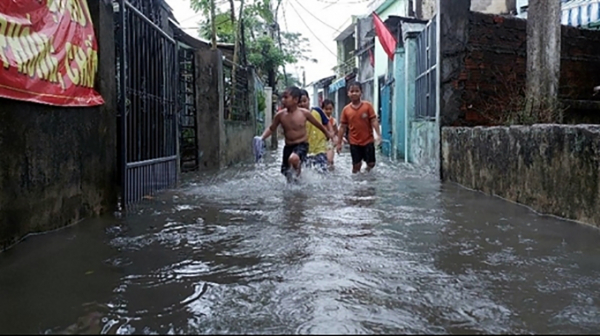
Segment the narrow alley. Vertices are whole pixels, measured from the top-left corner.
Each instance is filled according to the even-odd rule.
[[[596,333],[600,331],[600,259],[599,232],[589,227],[538,215],[523,207],[449,184],[444,184],[411,166],[387,162],[383,157],[373,174],[351,177],[348,151],[338,157],[337,170],[325,178],[306,171],[302,185],[288,187],[279,172],[281,147],[261,164],[227,169],[215,175],[188,176],[182,187],[141,203],[136,213],[120,219],[108,216],[44,235],[35,236],[0,255],[0,333],[202,333],[534,333]]]

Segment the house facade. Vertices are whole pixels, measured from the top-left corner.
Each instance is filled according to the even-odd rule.
[[[563,0],[561,7],[561,24],[569,26],[584,28],[598,29],[600,21],[600,0]],[[517,0],[517,7],[518,17],[527,18],[528,0]]]
[[[373,93],[373,103],[380,118],[382,137],[382,154],[391,158],[426,165],[438,158],[435,149],[439,140],[438,123],[436,119],[436,104],[437,69],[436,60],[438,47],[436,23],[428,21],[435,17],[436,7],[436,0],[381,0],[372,2],[369,8],[369,13],[357,21],[357,32],[358,78],[364,85],[372,81]],[[516,0],[471,0],[471,11],[498,14],[516,14]],[[377,13],[389,31],[396,37],[397,43],[393,60],[386,54],[373,29],[372,12]],[[374,57],[369,57],[371,49]],[[364,34],[361,28],[369,31]]]
[[[374,64],[373,85],[372,83],[373,96],[372,103],[377,114],[381,117],[381,90],[387,82],[391,81],[393,77],[393,62],[385,52],[380,42],[372,33],[369,37],[374,38],[374,45],[373,52]],[[369,5],[367,15],[370,16],[373,11],[385,22],[391,16],[399,16],[404,17],[409,16],[409,4],[412,4],[412,1],[406,0],[376,0]],[[393,26],[387,28],[393,28]]]
[[[328,84],[327,95],[335,104],[334,115],[338,120],[344,106],[348,104],[349,100],[347,96],[347,85],[356,79],[357,71],[357,62],[355,53],[356,49],[356,42],[355,33],[357,16],[351,16],[341,28],[339,34],[334,37],[337,48],[337,63],[333,70],[335,74],[335,79]]]

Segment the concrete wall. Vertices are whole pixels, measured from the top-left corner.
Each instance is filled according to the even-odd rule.
[[[0,251],[29,233],[49,230],[61,227],[115,208],[117,191],[116,132],[116,95],[115,60],[112,6],[104,1],[90,1],[89,5],[99,49],[99,67],[96,87],[106,102],[103,106],[87,108],[65,108],[0,99],[0,152],[2,156],[0,163]]]
[[[433,173],[437,173],[439,170],[439,126],[437,122],[427,121],[412,121],[410,128],[410,139],[409,161]]]
[[[462,117],[464,120],[464,113],[461,109],[463,97],[461,87],[458,85],[459,75],[464,67],[467,49],[470,6],[470,0],[455,0],[451,2],[447,1],[439,0],[441,8],[439,9],[440,15],[439,20],[441,35],[438,44],[441,57],[438,67],[440,74],[440,88],[439,105],[440,112],[439,121],[442,126],[451,125]]]
[[[367,47],[371,44],[372,39],[368,39],[366,36],[367,33],[373,29],[373,20],[371,14],[366,16],[357,18],[355,35],[357,36],[357,51]],[[360,82],[371,81],[374,76],[374,68],[370,62],[370,56],[369,52],[364,52],[357,56],[357,68],[358,66],[357,78]],[[373,43],[375,42],[373,39]]]
[[[412,154],[412,149],[413,145],[431,144],[427,139],[431,138],[427,132],[413,132],[413,124],[416,120],[416,107],[415,103],[416,99],[415,92],[416,87],[415,83],[417,75],[416,73],[418,48],[416,39],[425,26],[424,24],[403,23],[402,28],[405,54],[404,55],[404,78],[400,77],[396,78],[396,84],[401,83],[404,91],[397,94],[404,96],[403,103],[399,98],[398,102],[405,105],[398,104],[396,108],[396,114],[403,115],[405,122],[403,123],[405,130],[399,130],[398,141],[403,136],[403,140],[396,143],[398,147],[396,151],[399,158],[403,158],[407,162],[415,162]],[[430,148],[418,148],[419,153],[423,151],[430,152]],[[413,136],[419,136],[423,135],[427,138],[413,138]],[[423,160],[417,159],[418,163],[423,163]],[[439,138],[436,132],[435,138]]]
[[[555,215],[595,225],[600,227],[600,156],[600,126],[590,125],[569,126],[565,125],[535,125],[531,126],[457,128],[443,127],[442,134],[443,180],[455,182],[467,187],[503,197],[509,200],[525,204],[542,213]]]
[[[253,158],[252,140],[255,135],[255,123],[252,121],[246,122],[226,121],[224,136],[221,140],[221,149],[220,166],[225,167],[239,163],[250,162]]]
[[[251,112],[248,121],[244,122],[236,121],[224,121],[224,92],[222,50],[203,49],[196,52],[198,68],[196,72],[197,94],[196,101],[198,108],[197,118],[198,130],[197,135],[201,150],[200,165],[203,169],[217,169],[241,162],[252,160],[253,156],[251,143],[256,131],[256,117],[257,113],[255,104],[254,87],[255,80],[251,71],[252,76],[248,79],[250,92],[248,104]]]
[[[449,126],[469,126],[493,124],[494,115],[506,110],[508,106],[518,105],[519,95],[524,95],[526,72],[526,21],[522,19],[463,11],[457,5],[455,10],[447,13],[448,20],[443,20],[442,32],[442,52],[444,56],[442,60],[442,124]],[[561,62],[561,73],[559,93],[561,99],[598,100],[593,94],[592,88],[600,83],[600,31],[584,30],[563,26],[562,31]],[[567,112],[566,121],[572,123],[600,121],[582,114],[584,112],[573,109]]]
[[[196,62],[197,66],[196,77],[196,105],[198,110],[197,119],[198,131],[196,132],[200,149],[199,166],[203,169],[218,169],[220,166],[220,152],[221,140],[224,136],[225,132],[224,124],[223,75],[222,52],[218,50],[203,49],[196,52]]]
[[[391,130],[392,134],[391,141],[391,151],[390,156],[394,159],[405,159],[406,124],[407,120],[405,113],[407,84],[406,81],[406,73],[411,70],[406,68],[406,49],[402,47],[396,49],[394,61],[394,76],[395,80],[392,86],[393,93],[392,96],[392,111],[389,112],[392,114],[392,121]],[[381,120],[382,128],[383,131],[383,124],[387,120]],[[382,133],[385,139],[386,135]]]
[[[249,93],[248,100],[250,115],[248,121],[225,121],[225,127],[224,138],[221,139],[221,167],[225,167],[236,164],[252,161],[254,157],[253,153],[252,140],[256,134],[257,118],[258,111],[256,105],[252,103],[256,100],[255,93],[256,82],[254,69],[249,68],[248,75],[248,91]]]

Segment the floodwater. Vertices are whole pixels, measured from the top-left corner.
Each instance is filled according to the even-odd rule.
[[[338,158],[338,169],[326,178],[306,170],[302,184],[288,187],[279,171],[279,152],[266,158],[263,164],[232,168],[213,175],[188,176],[180,189],[169,191],[143,203],[135,212],[119,219],[111,216],[89,220],[54,233],[31,237],[0,256],[0,333],[108,333],[112,334],[313,333],[430,333],[434,334],[517,333],[600,333],[600,231],[586,226],[537,215],[526,208],[449,184],[443,184],[411,166],[390,163],[380,157],[380,163],[374,172],[351,177],[348,152]]]

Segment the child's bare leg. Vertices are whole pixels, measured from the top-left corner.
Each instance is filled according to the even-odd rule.
[[[327,152],[327,156],[328,166],[330,170],[333,170],[334,166],[334,151],[332,150],[328,150]]]
[[[362,162],[359,163],[354,165],[353,165],[352,169],[352,173],[355,174],[360,172],[362,166]]]
[[[296,153],[292,153],[289,158],[288,161],[291,167],[296,171],[298,177],[300,175],[301,171],[301,165],[300,158]]]
[[[368,172],[372,170],[374,168],[375,164],[374,162],[372,163],[368,163],[367,166],[366,171]]]

